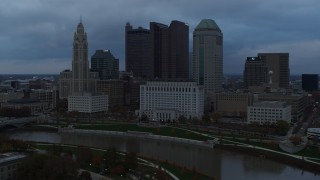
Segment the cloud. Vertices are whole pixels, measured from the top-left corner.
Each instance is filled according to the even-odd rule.
[[[320,64],[313,59],[319,59],[320,55],[307,51],[313,48],[314,43],[319,41],[319,32],[320,24],[316,21],[320,14],[318,9],[320,1],[316,0],[271,0],[267,1],[247,0],[240,1],[236,0],[201,0],[197,1],[191,0],[119,0],[115,1],[95,0],[57,0],[53,1],[45,0],[2,0],[0,6],[0,20],[1,24],[0,35],[0,64],[10,65],[9,61],[18,62],[24,62],[30,65],[30,72],[42,72],[40,66],[35,64],[45,59],[56,59],[67,60],[63,63],[71,63],[73,34],[81,15],[88,35],[89,47],[89,54],[92,55],[96,49],[110,49],[114,55],[120,59],[120,68],[124,70],[124,26],[129,20],[134,27],[142,26],[148,28],[149,22],[154,21],[169,24],[171,20],[179,20],[189,24],[190,38],[192,38],[192,32],[201,19],[206,18],[214,19],[223,31],[224,37],[224,68],[226,73],[242,72],[241,66],[245,57],[255,55],[257,50],[269,47],[268,51],[279,51],[283,49],[289,51],[292,73],[299,73],[303,68],[308,69],[306,62],[310,62],[313,68]],[[59,73],[63,69],[59,70],[60,65],[52,66],[51,72]],[[20,73],[20,69],[11,66],[12,73]],[[298,60],[304,57],[309,60],[302,62]],[[39,68],[32,70],[31,64]],[[7,69],[0,67],[0,73]],[[301,48],[306,51],[297,51]],[[190,47],[193,39],[190,39]]]

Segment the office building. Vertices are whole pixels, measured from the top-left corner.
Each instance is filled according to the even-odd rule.
[[[319,82],[318,74],[302,74],[302,89],[307,92],[319,91],[318,90],[318,80]]]
[[[140,85],[140,110],[137,112],[139,116],[146,115],[150,120],[155,121],[159,121],[176,120],[182,115],[190,119],[193,117],[201,118],[203,114],[204,100],[204,93],[203,86],[197,85],[197,82],[182,82],[160,81],[149,81],[144,85]]]
[[[244,83],[246,87],[255,86],[262,86],[262,84],[267,82],[268,71],[266,66],[265,65],[262,61],[261,57],[247,57],[247,59],[245,63],[245,67],[243,75]]]
[[[289,64],[289,54],[287,53],[258,53],[258,57],[260,57],[263,63],[267,68],[267,71],[269,72],[272,71],[272,75],[271,80],[272,78],[272,84],[276,85],[275,86],[275,87],[282,88],[286,89],[289,88],[290,75]],[[268,80],[270,79],[270,74],[268,72]]]
[[[189,79],[189,50],[188,52],[189,44],[189,26],[185,23],[176,20],[171,22],[170,26],[155,22],[150,22],[150,30],[139,27],[138,29],[133,29],[129,23],[126,24],[126,51],[125,49],[126,57],[126,72],[133,72],[133,76],[151,79]]]
[[[126,72],[132,72],[134,77],[148,78],[152,78],[150,49],[150,30],[140,27],[134,30],[130,24],[131,23],[127,23],[125,29],[125,66]]]
[[[291,105],[291,110],[292,116],[291,114],[292,122],[296,122],[303,119],[304,117],[304,112],[308,105],[308,97],[307,93],[302,93],[298,94],[294,93],[264,93],[260,94],[257,94],[257,101],[277,101],[284,102],[289,105]]]
[[[96,81],[98,80],[99,76],[97,72],[89,72],[88,52],[88,48],[87,35],[84,29],[82,22],[80,22],[77,27],[77,29],[74,35],[73,50],[72,71],[66,70],[60,73],[59,81],[60,91],[59,90],[60,99],[66,98],[70,95],[82,94],[84,92],[96,92]]]
[[[161,79],[189,79],[189,62],[188,58],[189,54],[188,50],[189,42],[188,34],[189,32],[189,28],[187,24],[179,21],[172,21],[169,27],[164,24],[153,22],[150,23],[151,49],[151,55],[153,71],[153,77]]]
[[[287,105],[285,102],[271,101],[263,101],[261,102],[256,102],[252,104],[254,105],[248,106],[247,124],[248,123],[256,123],[262,125],[265,123],[271,123],[269,124],[275,123],[279,120],[283,120],[289,123],[291,123],[291,105]]]
[[[15,179],[15,174],[19,167],[22,161],[27,157],[26,155],[14,152],[10,152],[12,153],[6,153],[0,154],[0,180],[10,180]]]
[[[93,113],[101,111],[107,111],[107,99],[106,95],[96,93],[96,89],[97,81],[99,78],[99,72],[90,72],[89,68],[88,57],[88,48],[87,35],[82,24],[81,20],[77,27],[77,30],[74,35],[73,50],[72,71],[66,70],[60,73],[59,85],[60,87],[59,95],[61,99],[64,98],[68,98],[68,111],[74,111],[88,113]]]
[[[68,96],[68,111],[74,111],[83,113],[87,113],[106,112],[108,109],[108,97],[107,95],[103,95],[99,93],[98,94],[94,93],[85,93],[81,94]]]
[[[124,104],[124,87],[125,81],[121,80],[100,80],[98,81],[97,82],[97,91],[102,93],[108,96],[108,107],[111,108],[115,106],[123,106]]]
[[[221,30],[218,26],[214,20],[208,19],[203,19],[196,27],[193,33],[193,80],[197,82],[199,85],[203,85],[206,96],[205,109],[208,110],[213,110],[213,105],[215,94],[223,90],[222,86],[223,80],[223,35]]]
[[[245,117],[247,113],[247,107],[252,105],[253,101],[253,95],[250,93],[238,93],[226,92],[222,92],[224,93],[220,93],[216,94],[215,111],[219,113],[224,116],[237,117]]]
[[[119,59],[116,59],[110,51],[111,50],[96,50],[95,54],[92,56],[91,57],[91,71],[100,73],[99,74],[99,76],[100,80],[115,79],[119,79]]]

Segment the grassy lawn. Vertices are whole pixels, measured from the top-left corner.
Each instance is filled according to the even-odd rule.
[[[131,131],[148,132],[153,134],[156,135],[168,136],[189,139],[204,141],[208,139],[210,139],[209,138],[198,134],[183,130],[172,127],[160,127],[156,128],[144,127],[139,126],[135,124],[114,124],[110,125],[80,125],[75,128],[80,129],[100,130],[113,131],[117,131],[124,132]]]
[[[199,180],[206,180],[213,179],[209,177],[204,175],[199,174],[195,174],[195,173],[189,170],[173,165],[169,164],[165,162],[160,162],[155,160],[151,160],[146,158],[143,158],[166,169],[180,179],[187,180],[192,180],[196,177]],[[151,175],[153,174],[158,170],[156,169],[148,166],[140,165],[139,164],[138,170],[144,174],[149,174]],[[99,173],[100,169],[96,167],[88,165],[89,164],[82,164],[79,166],[83,169],[97,173]],[[62,152],[71,152],[75,154],[77,151],[78,147],[66,146],[60,146]],[[43,150],[48,150],[52,149],[52,145],[51,144],[45,145],[38,145],[40,144],[36,145],[36,148]],[[92,149],[93,153],[93,154],[97,154],[102,155],[105,153],[105,150],[98,150]],[[109,175],[107,176],[113,179],[119,180],[126,179],[124,178],[119,176],[115,176]]]

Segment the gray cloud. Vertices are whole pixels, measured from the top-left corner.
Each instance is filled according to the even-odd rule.
[[[202,18],[213,18],[224,32],[224,72],[229,73],[242,73],[244,61],[247,56],[253,56],[260,52],[290,52],[290,65],[292,73],[304,73],[309,72],[318,73],[318,61],[320,56],[318,52],[320,38],[318,31],[320,24],[316,21],[320,14],[317,8],[320,6],[320,2],[316,0],[271,0],[267,1],[247,0],[227,0],[223,1],[215,0],[201,0],[197,1],[189,0],[119,0],[115,1],[95,0],[57,0],[53,1],[47,0],[2,0],[0,7],[0,73],[57,73],[71,66],[73,34],[80,17],[82,15],[89,42],[90,54],[93,54],[96,49],[110,49],[116,57],[120,58],[120,68],[124,69],[124,25],[129,20],[134,27],[142,26],[148,28],[150,20],[167,24],[174,19],[186,22],[190,27],[190,39],[192,36],[192,31]],[[192,45],[192,38],[189,44]]]

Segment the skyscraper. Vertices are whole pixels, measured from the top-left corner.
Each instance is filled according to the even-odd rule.
[[[110,51],[111,50],[96,50],[95,54],[92,56],[91,57],[91,70],[99,73],[99,76],[100,80],[113,79],[119,79],[119,59],[116,59]]]
[[[141,77],[151,79],[157,78],[164,79],[189,79],[189,66],[188,61],[189,51],[188,53],[189,40],[188,36],[189,28],[187,24],[179,21],[172,21],[170,26],[155,22],[150,22],[150,30],[144,29],[140,27],[137,29],[132,29],[132,26],[128,22],[126,25],[126,71],[131,72],[132,70],[134,77]]]
[[[175,20],[171,22],[170,27],[164,24],[153,22],[150,23],[151,49],[151,55],[153,70],[153,77],[163,79],[189,79],[189,53],[188,48],[189,44],[189,40],[188,36],[189,32],[189,27],[186,23]]]
[[[98,73],[94,72],[89,72],[88,52],[88,48],[87,35],[84,29],[82,22],[80,21],[74,34],[73,48],[72,71],[66,70],[60,73],[59,81],[60,91],[60,98],[66,98],[71,95],[81,94],[84,92],[96,92],[96,82],[98,78]]]
[[[214,20],[208,19],[203,19],[198,25],[195,29],[193,33],[193,79],[200,85],[204,85],[205,93],[211,92],[212,93],[216,93],[222,91],[223,73],[223,36],[222,32]]]
[[[126,71],[128,72],[132,72],[135,77],[150,78],[151,78],[152,72],[151,62],[150,55],[150,30],[140,27],[134,30],[130,24],[131,23],[127,23],[125,27],[125,63]]]
[[[268,72],[267,68],[263,62],[262,61],[261,57],[247,57],[247,59],[245,63],[245,67],[243,75],[244,83],[246,87],[255,86],[261,86],[262,84],[267,82],[267,78]]]
[[[265,66],[267,67],[269,73],[269,71],[272,71],[273,72],[272,77],[272,83],[276,86],[274,87],[284,88],[288,88],[289,86],[290,71],[289,68],[289,54],[287,53],[258,53],[258,56],[262,58],[261,59]],[[270,78],[269,76],[268,79]]]

